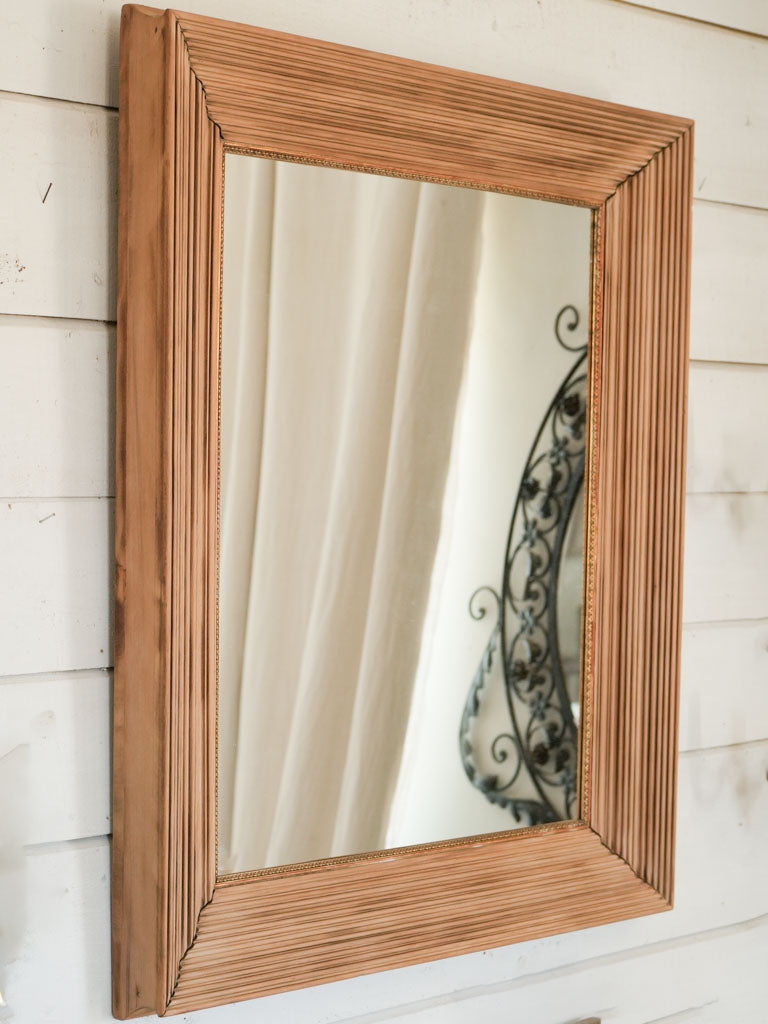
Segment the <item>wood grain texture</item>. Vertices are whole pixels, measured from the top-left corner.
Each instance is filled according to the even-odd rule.
[[[597,547],[596,563],[593,762],[594,770],[590,822],[610,846],[671,901],[672,893],[683,549],[692,151],[692,129],[661,151],[640,172],[631,177],[606,201],[602,307]]]
[[[586,824],[571,824],[555,830],[535,830],[477,844],[440,848],[377,860],[359,861],[286,876],[276,875],[218,883],[212,902],[201,913],[196,941],[183,961],[170,1009],[173,1013],[371,972],[507,944],[512,933],[517,941],[667,909],[665,899],[627,868]]]
[[[116,656],[113,911],[114,1005],[117,1016],[180,1012],[663,910],[671,902],[680,609],[692,131],[689,121],[219,21],[130,6],[124,9],[121,66],[118,359],[118,604]],[[595,243],[591,371],[592,420],[589,490],[582,821],[565,825],[219,881],[215,878],[215,741],[218,362],[222,167],[225,148],[551,198],[593,207]]]
[[[174,96],[168,76],[167,18],[132,17],[128,11],[123,20],[123,53],[142,53],[143,60],[122,60],[120,86],[122,105],[119,122],[118,307],[116,378],[116,581],[113,755],[112,944],[113,1010],[117,1016],[147,1014],[167,1003],[167,975],[173,970],[168,925],[170,907],[179,901],[170,879],[170,805],[174,796],[170,771],[171,522],[172,484],[170,477],[172,446],[172,224],[174,142],[170,120]]]
[[[228,148],[256,149],[275,155],[370,168],[380,172],[436,179],[596,205],[691,123],[686,120],[393,57],[188,14],[178,15],[192,69],[205,84],[209,115],[219,125]]]
[[[115,635],[115,703],[113,904],[114,926],[114,1008],[117,1015],[144,1013],[163,1008],[171,998],[180,960],[193,941],[199,908],[210,900],[215,879],[215,738],[217,431],[220,216],[222,152],[219,132],[206,115],[202,86],[189,69],[177,22],[171,16],[126,9],[123,20],[124,52],[136,57],[121,64],[120,175],[118,302],[118,416],[116,542],[118,572]]]

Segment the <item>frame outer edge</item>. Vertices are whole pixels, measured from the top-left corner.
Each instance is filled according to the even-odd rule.
[[[679,760],[678,752],[682,666],[683,595],[685,560],[688,425],[689,421],[690,341],[690,325],[694,175],[695,125],[692,121],[680,141],[683,162],[681,178],[682,196],[681,284],[680,295],[681,311],[679,360],[681,364],[681,401],[682,405],[679,440],[681,451],[679,458],[680,492],[682,511],[679,529],[679,568],[676,597],[678,612],[676,620],[677,638],[673,648],[675,688],[672,701],[674,753],[670,783],[672,811],[669,833],[671,853],[668,859],[665,895],[671,910],[674,906],[677,823],[677,803]]]
[[[172,201],[173,135],[172,20],[165,12],[128,5],[121,14],[119,92],[118,294],[115,553],[116,579],[114,662],[112,905],[113,1014],[120,1019],[164,1011],[166,1004],[168,873],[168,720],[169,708],[171,501],[168,469],[171,459]]]

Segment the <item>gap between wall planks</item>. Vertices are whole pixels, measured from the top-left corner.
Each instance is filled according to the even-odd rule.
[[[692,125],[680,119],[190,15],[128,6],[123,13],[121,74],[118,345],[117,567],[113,891],[113,981],[115,1014],[174,1013],[662,910],[671,901],[679,659]],[[222,166],[225,147],[519,193],[594,207],[595,237],[591,378],[593,429],[590,446],[585,711],[594,724],[584,750],[582,822],[221,882],[215,878],[215,741],[218,376]]]

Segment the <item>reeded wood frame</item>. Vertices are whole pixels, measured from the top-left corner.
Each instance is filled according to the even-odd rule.
[[[117,582],[114,722],[113,991],[116,1016],[175,1013],[664,910],[672,900],[683,517],[692,147],[691,121],[211,19],[132,6],[123,9],[120,80]],[[590,383],[593,414],[589,449],[582,796],[579,821],[371,858],[355,858],[255,877],[217,880],[215,867],[216,611],[218,372],[223,156],[230,148],[554,199],[592,207],[594,240]]]

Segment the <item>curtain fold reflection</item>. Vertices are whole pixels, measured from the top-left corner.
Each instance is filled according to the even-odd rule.
[[[236,871],[382,847],[399,767],[439,531],[456,405],[472,318],[484,196],[481,192],[253,159],[228,163],[227,196],[249,197],[225,223],[220,544],[219,737],[219,870]]]

